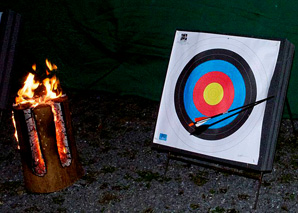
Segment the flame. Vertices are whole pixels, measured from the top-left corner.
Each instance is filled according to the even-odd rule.
[[[33,64],[32,66],[32,70],[36,71],[36,64]]]
[[[32,99],[34,96],[34,90],[38,88],[39,84],[39,82],[35,82],[34,77],[35,76],[31,73],[29,73],[24,83],[24,85],[18,92],[18,97],[16,97],[16,100],[15,100],[17,104],[24,104],[30,102],[28,103],[32,103],[35,101]]]
[[[24,83],[24,86],[18,91],[18,95],[15,100],[15,105],[30,104],[33,108],[42,103],[45,103],[51,100],[62,96],[62,91],[60,90],[59,81],[54,74],[51,78],[48,78],[44,79],[41,84],[39,81],[35,80],[35,75],[31,73],[29,73]],[[57,70],[57,65],[53,64],[46,59],[46,63],[47,67],[50,71]],[[36,72],[36,64],[35,64],[33,65],[32,66],[32,70]],[[47,75],[49,75],[49,71],[47,70],[46,69]],[[40,92],[37,92],[37,88],[38,90]]]
[[[51,64],[50,60],[49,62],[48,59],[46,59],[46,64],[50,71],[57,70],[57,66],[55,64]]]
[[[59,85],[59,80],[55,77],[57,76],[53,76],[51,79],[47,78],[43,80],[43,85],[44,85],[46,89],[46,93],[44,97],[45,98],[45,102],[51,99],[54,99],[58,97],[62,96],[62,91],[58,92],[60,94],[57,94],[58,87]]]
[[[15,131],[14,136],[16,140],[17,144],[17,149],[20,149],[19,141],[18,136],[16,125],[16,122],[14,117],[14,113],[12,110],[12,120]]]

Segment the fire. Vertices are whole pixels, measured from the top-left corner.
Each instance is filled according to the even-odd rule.
[[[32,66],[32,70],[36,71],[36,64],[33,64]]]
[[[24,86],[18,91],[18,95],[15,100],[15,106],[18,105],[29,104],[33,107],[35,107],[40,104],[45,103],[51,100],[62,96],[62,92],[60,88],[60,84],[58,79],[57,79],[55,75],[54,75],[50,78],[45,78],[41,83],[37,80],[35,80],[35,74],[29,73],[24,83]],[[57,66],[46,59],[46,63],[48,70],[46,70],[47,76],[54,70],[58,70]],[[32,71],[36,71],[36,65],[35,63],[32,67]]]
[[[56,99],[62,96],[62,92],[59,81],[53,73],[53,71],[58,69],[56,65],[51,63],[47,58],[46,61],[46,78],[41,81],[36,80],[36,74],[29,73],[26,79],[22,88],[18,92],[18,96],[16,97],[14,107],[17,107],[21,105],[25,105],[23,112],[24,112],[26,122],[28,130],[29,140],[31,148],[32,159],[34,159],[33,164],[33,170],[36,175],[41,176],[45,175],[46,171],[46,167],[41,147],[39,135],[38,134],[34,117],[34,108],[40,104],[50,105],[51,107],[54,119],[56,137],[57,149],[59,155],[60,161],[63,167],[71,165],[71,155],[70,150],[68,143],[67,133],[64,121],[60,104]],[[13,123],[16,131],[15,136],[16,140],[18,141],[16,124],[13,113],[12,117]],[[32,65],[32,70],[36,73],[37,68],[36,64]]]
[[[68,139],[66,134],[66,130],[63,119],[62,112],[60,104],[56,104],[54,103],[50,106],[52,107],[52,111],[54,118],[55,127],[56,135],[56,139],[59,157],[60,159],[60,161],[63,167],[68,166],[69,166],[71,162],[71,158],[70,151],[68,145]]]
[[[32,163],[32,168],[34,173],[39,176],[44,176],[46,173],[46,167],[42,152],[40,143],[38,133],[36,130],[36,123],[34,117],[32,108],[30,108],[24,110],[25,121],[26,121],[29,139],[29,141],[31,149]]]
[[[34,90],[36,90],[38,88],[39,84],[39,82],[35,82],[34,77],[35,76],[31,73],[29,73],[24,83],[24,85],[18,92],[18,97],[16,97],[16,104],[22,104],[29,103],[33,104],[34,102],[34,98],[33,100],[34,94]]]
[[[57,98],[62,96],[62,92],[61,91],[57,94],[59,84],[59,80],[55,77],[57,76],[53,76],[51,79],[47,78],[43,80],[43,85],[44,85],[46,89],[46,93],[44,97],[44,102],[48,101],[49,100]]]
[[[51,106],[54,118],[55,127],[56,135],[56,139],[58,151],[61,163],[63,167],[69,166],[71,162],[71,158],[70,151],[68,146],[68,142],[61,109],[59,104],[55,103],[54,99],[58,98],[62,96],[62,92],[59,81],[53,72],[58,69],[56,65],[51,63],[47,58],[45,62],[47,67],[46,72],[46,78],[41,81],[37,80],[35,75],[37,68],[36,64],[32,65],[33,73],[29,73],[25,80],[22,88],[18,92],[15,101],[14,107],[25,105],[24,113],[26,118],[31,149],[32,159],[34,159],[33,168],[34,173],[39,176],[43,176],[46,172],[45,162],[42,154],[41,147],[37,130],[35,125],[34,114],[34,108],[40,104],[46,104]],[[15,133],[15,137],[18,143],[16,123],[13,114],[12,116],[13,123],[16,131]]]
[[[54,64],[50,64],[52,63],[47,60],[49,59],[46,59],[46,64],[50,71],[57,70],[57,66]]]
[[[16,124],[14,116],[14,112],[12,110],[12,120],[15,131],[14,136],[17,142],[17,149],[20,149],[18,136]]]

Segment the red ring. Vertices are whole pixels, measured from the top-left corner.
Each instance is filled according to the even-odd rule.
[[[231,106],[233,102],[234,98],[234,87],[232,82],[230,78],[225,73],[217,71],[212,71],[202,76],[197,82],[194,89],[193,93],[193,97],[194,103],[198,111],[202,113],[203,115],[208,116],[212,116],[227,111]],[[205,88],[211,83],[217,83],[221,85],[223,87],[224,95],[222,99],[218,104],[214,105],[210,105],[205,101],[204,96],[204,92]]]

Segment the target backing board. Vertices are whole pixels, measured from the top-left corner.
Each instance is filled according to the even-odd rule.
[[[289,41],[281,39],[266,39],[199,32],[181,31],[176,31],[165,82],[157,121],[153,141],[153,146],[162,150],[175,152],[214,162],[261,171],[271,171],[272,167],[279,126],[281,119],[292,62],[294,47]],[[192,134],[196,129],[195,122],[209,117],[224,113],[209,120],[202,124],[209,127],[198,134]],[[273,97],[268,100],[233,115],[226,112],[252,104],[269,97]]]

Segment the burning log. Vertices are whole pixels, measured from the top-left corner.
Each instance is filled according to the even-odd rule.
[[[71,156],[69,147],[68,142],[66,129],[64,120],[63,118],[61,104],[59,103],[52,103],[51,106],[54,117],[55,128],[56,134],[56,138],[59,156],[62,167],[69,166],[71,162]]]
[[[32,170],[36,175],[40,176],[44,176],[46,172],[46,168],[44,160],[41,149],[40,142],[38,135],[38,133],[36,127],[36,123],[34,117],[33,108],[23,109],[24,114],[24,118],[26,123],[28,134],[29,143],[31,148],[32,169]]]
[[[26,187],[29,191],[39,193],[47,193],[56,191],[64,188],[70,185],[80,178],[83,174],[83,170],[78,160],[77,150],[72,133],[71,124],[70,112],[68,104],[67,96],[62,94],[58,79],[49,72],[57,69],[57,66],[46,60],[47,68],[48,66],[47,75],[53,77],[44,79],[41,83],[35,80],[35,75],[31,73],[28,74],[23,86],[18,92],[18,97],[16,97],[16,102],[13,107],[13,122],[16,129],[16,138],[19,142],[18,146],[20,150],[24,177]],[[33,71],[36,71],[36,65],[32,66]]]
[[[20,149],[25,185],[29,191],[39,193],[47,193],[59,190],[71,185],[83,175],[83,170],[79,162],[76,147],[72,133],[70,115],[67,97],[65,96],[53,100],[54,107],[50,106],[53,104],[41,104],[34,108],[23,108],[23,106],[14,107],[14,114]],[[54,114],[59,114],[59,125],[55,125]],[[61,144],[58,143],[60,140]]]

